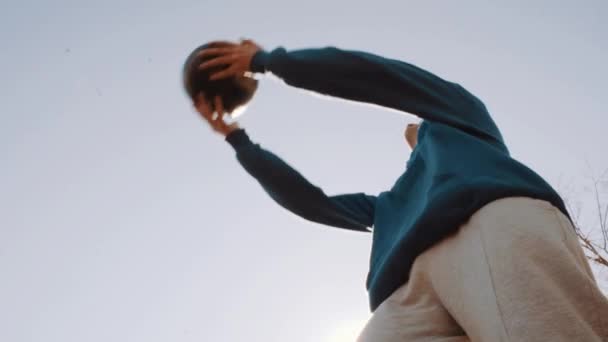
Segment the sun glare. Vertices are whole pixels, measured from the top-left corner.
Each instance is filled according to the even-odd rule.
[[[367,322],[366,318],[361,320],[350,320],[341,322],[337,327],[323,342],[355,342],[357,338],[360,334],[364,327]]]
[[[244,105],[237,108],[233,111],[229,117],[229,119],[235,120],[245,113],[247,109],[247,105]]]

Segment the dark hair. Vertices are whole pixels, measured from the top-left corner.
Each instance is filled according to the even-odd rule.
[[[244,88],[237,83],[235,77],[219,80],[209,80],[210,75],[225,68],[225,66],[214,67],[204,70],[199,69],[200,64],[214,57],[202,57],[198,54],[206,48],[210,47],[210,44],[205,44],[193,50],[187,58],[183,67],[183,77],[184,87],[190,98],[194,100],[201,91],[205,93],[205,98],[209,101],[213,101],[216,95],[221,96],[225,108],[231,110],[243,105],[249,101],[253,95],[252,91]]]

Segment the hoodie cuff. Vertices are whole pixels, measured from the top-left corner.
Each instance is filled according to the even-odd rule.
[[[250,67],[251,71],[255,73],[263,73],[267,71],[267,66],[269,61],[270,55],[270,53],[266,51],[262,50],[260,50],[253,56]]]
[[[236,150],[240,147],[252,144],[252,143],[250,139],[244,129],[240,128],[242,129],[239,129],[235,130],[226,136],[225,140]]]

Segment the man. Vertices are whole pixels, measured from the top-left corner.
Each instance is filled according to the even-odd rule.
[[[560,196],[539,175],[511,157],[500,132],[481,101],[462,87],[407,63],[363,52],[341,50],[334,47],[288,51],[281,47],[267,53],[251,40],[238,44],[226,43],[204,50],[201,55],[214,57],[201,65],[202,69],[223,66],[211,79],[240,77],[249,72],[271,72],[292,86],[350,100],[376,104],[414,114],[424,119],[420,125],[407,125],[405,139],[412,149],[407,168],[391,189],[376,196],[360,193],[329,196],[272,153],[253,143],[238,125],[227,126],[220,117],[224,112],[220,98],[209,104],[201,97],[194,104],[215,130],[223,134],[236,151],[238,160],[279,205],[306,219],[328,225],[365,232],[373,226],[373,241],[367,285],[373,314],[358,341],[608,341],[608,302],[598,288],[576,236],[568,213]],[[213,119],[213,111],[220,114],[219,119]]]

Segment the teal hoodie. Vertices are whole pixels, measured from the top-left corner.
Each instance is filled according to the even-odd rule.
[[[372,228],[373,240],[366,286],[369,294],[370,307],[373,312],[393,291],[408,281],[409,272],[416,257],[431,246],[458,229],[474,213],[489,202],[505,197],[520,196],[548,201],[569,217],[563,201],[554,189],[536,173],[511,157],[499,130],[481,101],[458,84],[447,81],[408,63],[358,51],[350,51],[328,47],[317,49],[259,51],[253,58],[251,68],[253,72],[271,72],[292,86],[339,98],[380,105],[419,116],[423,120],[418,133],[418,142],[411,154],[404,172],[389,190],[373,195],[358,193],[329,196],[274,154],[253,143],[242,128],[233,132],[225,138],[236,150],[237,159],[279,205],[308,220],[331,226],[365,232]]]

